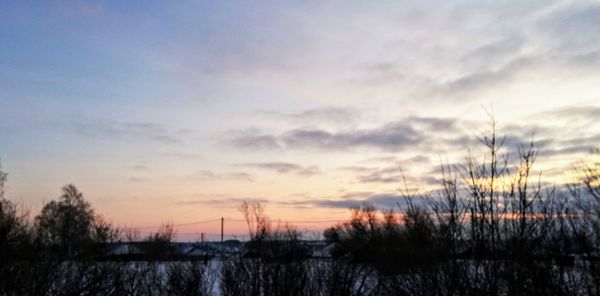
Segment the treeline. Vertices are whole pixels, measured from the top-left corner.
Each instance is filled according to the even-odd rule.
[[[146,237],[140,237],[136,232],[120,230],[105,221],[101,216],[96,214],[74,185],[68,185],[62,188],[62,194],[59,199],[45,204],[40,213],[30,220],[29,215],[3,196],[3,190],[7,174],[0,170],[0,295],[162,295],[168,291],[170,295],[203,295],[195,293],[188,294],[182,293],[197,286],[195,292],[206,286],[198,275],[206,268],[195,262],[176,262],[165,264],[159,264],[160,260],[173,257],[178,251],[170,244],[175,235],[172,226],[166,225],[155,233]],[[137,242],[145,255],[143,262],[109,262],[107,256],[116,242]]]
[[[59,199],[46,204],[38,215],[32,218],[3,196],[6,174],[0,171],[0,295],[332,295],[600,295],[600,163],[597,159],[577,165],[578,183],[555,187],[543,183],[534,166],[538,153],[533,144],[520,148],[511,156],[493,128],[491,133],[479,139],[488,152],[481,160],[469,155],[463,165],[441,165],[440,189],[427,194],[412,192],[405,184],[404,197],[395,210],[381,211],[366,203],[354,208],[350,220],[323,231],[331,258],[313,259],[301,242],[301,234],[292,226],[274,227],[259,203],[243,203],[240,209],[248,225],[250,239],[239,254],[222,261],[171,261],[177,254],[171,243],[175,232],[169,224],[151,236],[141,237],[134,232],[119,230],[97,214],[73,185],[65,186]],[[110,244],[119,241],[144,241],[144,261],[119,262],[105,259]]]
[[[379,212],[367,204],[355,209],[349,221],[326,230],[324,234],[327,240],[334,244],[333,258],[365,265],[376,280],[356,294],[395,295],[600,295],[600,158],[600,151],[593,152],[591,161],[579,163],[575,169],[579,182],[561,187],[543,185],[540,173],[536,174],[533,169],[538,153],[533,144],[520,148],[512,157],[503,146],[503,139],[497,137],[493,126],[491,135],[479,138],[488,153],[480,160],[468,155],[464,165],[441,165],[441,189],[432,193],[415,195],[405,189],[405,201],[398,204],[399,212]]]

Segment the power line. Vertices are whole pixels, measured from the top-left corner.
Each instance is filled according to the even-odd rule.
[[[175,227],[178,226],[185,226],[194,225],[205,224],[218,221],[221,219],[211,219],[213,220],[209,220],[190,222],[186,223],[172,224],[171,225]],[[159,225],[161,226],[156,226],[136,227],[124,227],[127,229],[157,229],[162,227],[164,225]]]
[[[337,223],[341,220],[328,219],[330,220],[269,220],[272,222],[276,222],[294,224],[306,224],[329,223]],[[186,223],[170,224],[174,227],[186,226],[206,224],[211,223],[215,223],[221,221],[221,219],[211,219],[207,220],[188,222]],[[124,229],[140,230],[149,229],[158,229],[164,226],[162,224],[158,226],[153,226],[131,227],[124,227]],[[246,223],[248,221],[241,219],[231,219],[223,218],[230,222]]]
[[[273,219],[269,219],[270,222],[274,222],[293,223],[328,223],[339,222],[342,220],[340,219],[318,220],[289,220]],[[227,219],[228,221],[237,222],[246,222],[245,220],[241,219]]]

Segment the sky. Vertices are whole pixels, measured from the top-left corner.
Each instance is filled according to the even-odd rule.
[[[319,231],[326,225],[349,217],[348,207],[367,201],[382,209],[396,206],[401,200],[401,168],[413,192],[429,192],[439,187],[439,163],[460,164],[469,151],[476,157],[482,156],[476,137],[489,129],[490,113],[495,118],[509,153],[533,139],[540,150],[537,166],[547,184],[562,184],[574,181],[573,166],[600,145],[600,3],[596,1],[495,1],[174,1],[0,1],[0,156],[3,170],[9,172],[6,196],[36,213],[46,202],[58,198],[62,185],[74,183],[98,213],[117,225],[151,230],[162,223],[189,224],[178,227],[179,236],[190,238],[219,233],[219,218],[225,217],[227,235],[240,235],[245,230],[238,208],[243,200],[260,201],[273,221],[290,221],[301,229]]]

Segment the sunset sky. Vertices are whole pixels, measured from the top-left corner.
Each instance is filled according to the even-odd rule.
[[[318,229],[348,216],[348,207],[368,200],[383,209],[397,205],[402,167],[410,188],[423,193],[437,188],[440,161],[459,164],[471,149],[475,156],[481,156],[475,137],[489,128],[488,114],[493,114],[511,152],[530,141],[532,134],[541,151],[537,166],[547,184],[561,184],[573,180],[572,166],[600,144],[600,3],[592,1],[537,1],[138,1],[124,5],[123,1],[2,1],[0,5],[0,157],[3,169],[9,173],[6,196],[36,213],[47,202],[58,197],[63,184],[75,183],[98,212],[117,225],[150,228],[167,221],[179,224],[206,222],[179,227],[180,236],[195,239],[200,233],[217,234],[221,217],[225,217],[227,234],[241,234],[244,229],[237,206],[244,200],[261,201],[271,219],[296,222],[300,229]]]

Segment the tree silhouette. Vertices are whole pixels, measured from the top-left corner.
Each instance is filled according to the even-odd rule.
[[[74,185],[70,184],[62,187],[62,194],[57,201],[51,201],[44,206],[41,212],[35,219],[35,226],[37,237],[42,244],[48,246],[56,248],[63,255],[70,257],[77,255],[82,249],[85,246],[92,242],[93,236],[94,213],[89,203],[83,197],[83,195]]]

